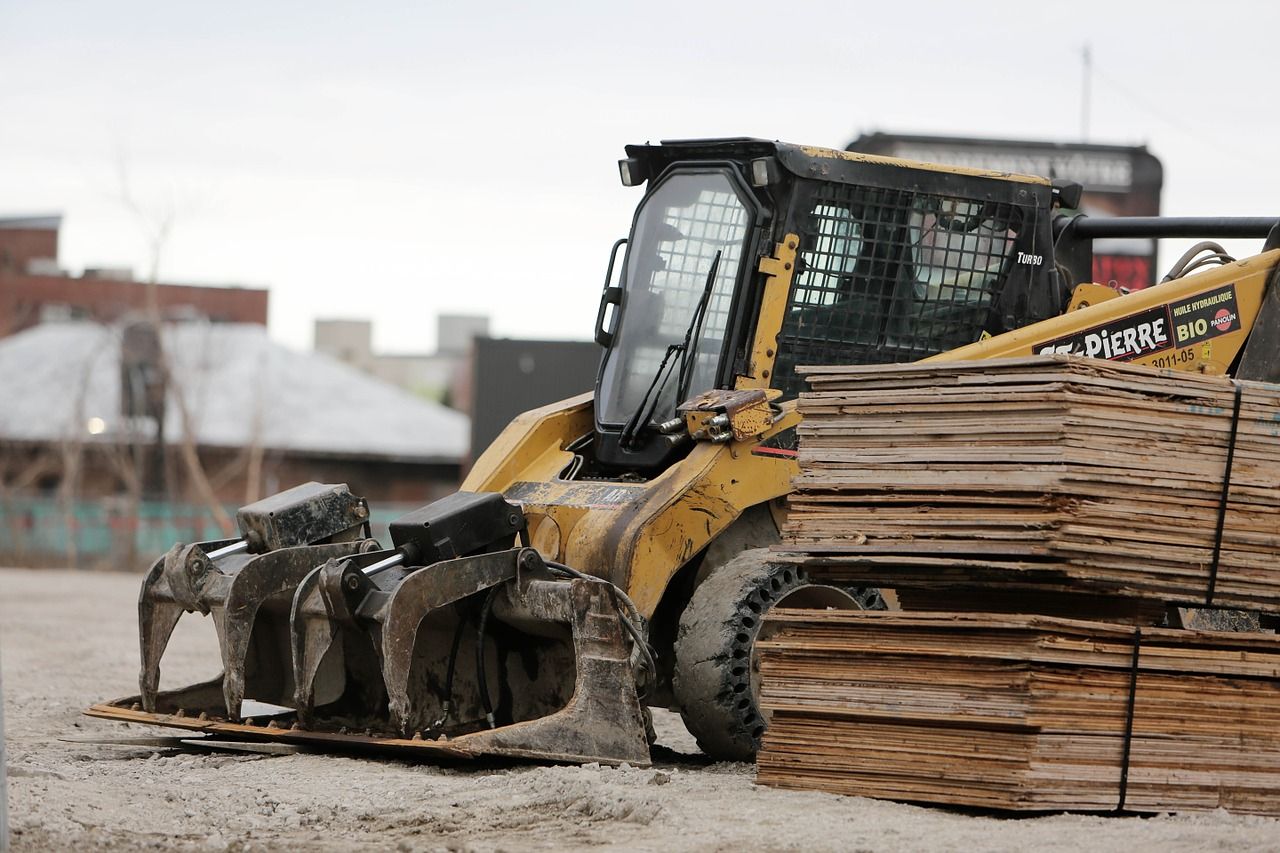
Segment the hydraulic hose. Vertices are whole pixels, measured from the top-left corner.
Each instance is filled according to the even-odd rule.
[[[1229,256],[1221,245],[1212,241],[1202,241],[1189,248],[1175,263],[1168,273],[1161,279],[1162,283],[1180,278],[1201,266],[1211,263],[1231,263],[1234,259]],[[1212,253],[1207,257],[1201,258],[1193,264],[1192,260],[1204,252]]]
[[[579,579],[607,584],[615,607],[618,611],[622,625],[632,639],[634,645],[651,675],[656,675],[657,671],[652,649],[644,638],[638,627],[642,621],[638,608],[626,593],[614,584],[604,579],[586,574],[561,563],[553,561],[545,561],[545,565],[553,571]]]
[[[455,679],[456,665],[467,620],[460,617],[453,635],[447,667],[445,686],[445,696],[442,706],[442,712],[440,718],[431,726],[433,730],[442,728],[452,714],[453,708],[453,687]]]
[[[492,608],[497,586],[489,590],[482,607],[478,623],[476,657],[477,679],[480,696],[488,727],[493,730],[496,726],[494,712],[488,689],[484,656],[484,646],[488,618]]]

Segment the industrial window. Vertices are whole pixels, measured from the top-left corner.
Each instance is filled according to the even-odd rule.
[[[803,228],[797,269],[781,333],[775,371],[775,386],[791,397],[805,387],[795,368],[802,365],[910,362],[978,339],[992,302],[1008,270],[1021,220],[1020,210],[1010,205],[939,195],[834,184],[818,185]]]

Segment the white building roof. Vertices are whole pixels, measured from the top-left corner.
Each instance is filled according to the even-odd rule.
[[[12,216],[0,217],[0,229],[47,230],[59,230],[62,218],[61,214],[51,214],[49,215],[19,216]]]
[[[185,426],[175,394],[181,392],[198,445],[235,448],[260,444],[267,449],[317,454],[444,462],[459,462],[467,451],[469,425],[467,416],[411,394],[321,354],[297,352],[269,341],[265,328],[251,324],[212,324],[191,322],[167,326],[162,334],[171,374],[165,422],[166,439],[172,444],[181,441]],[[89,426],[106,427],[100,438],[112,439],[129,429],[120,413],[120,329],[88,323],[46,323],[0,341],[0,439],[34,441],[93,440]]]

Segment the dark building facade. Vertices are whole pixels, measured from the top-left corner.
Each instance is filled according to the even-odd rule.
[[[504,339],[477,337],[474,341],[471,387],[471,459],[477,458],[514,418],[523,412],[593,390],[603,349],[593,342]]]

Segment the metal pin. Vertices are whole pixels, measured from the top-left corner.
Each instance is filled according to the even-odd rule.
[[[403,552],[399,552],[361,570],[365,575],[371,577],[388,569],[401,565],[405,562],[406,556]]]
[[[239,540],[239,541],[207,553],[208,558],[215,561],[223,557],[229,556],[243,552],[247,550],[249,546],[247,540]]]

